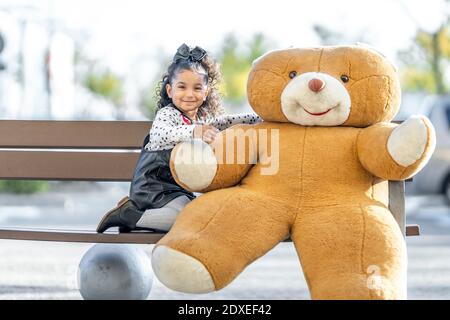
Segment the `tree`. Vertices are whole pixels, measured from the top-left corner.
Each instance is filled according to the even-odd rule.
[[[262,33],[255,34],[247,44],[242,47],[239,43],[235,34],[229,33],[224,37],[223,44],[217,56],[222,69],[223,81],[221,91],[224,96],[224,100],[232,104],[240,104],[245,101],[246,93],[246,83],[249,72],[252,66],[252,62],[257,58],[274,47],[274,44],[267,39]]]
[[[366,40],[368,36],[367,32],[359,30],[356,34],[350,34],[346,33],[338,32],[324,25],[318,24],[313,24],[313,30],[316,35],[319,39],[321,45],[329,46],[336,45],[340,45],[348,43],[367,42],[371,42]]]
[[[107,68],[102,68],[101,70],[97,71],[94,69],[86,74],[82,84],[93,93],[100,96],[109,101],[113,104],[116,110],[116,119],[119,120],[124,118],[124,109],[125,105],[124,101],[125,97],[124,90],[124,80]]]
[[[449,67],[450,59],[450,29],[449,18],[434,32],[430,32],[419,28],[417,31],[412,44],[408,49],[399,51],[398,56],[403,68],[400,75],[404,89],[408,91],[420,91],[437,94],[445,94],[449,92],[449,85],[444,79],[445,70]]]
[[[3,36],[1,32],[0,34],[0,72],[5,70],[6,69],[6,65],[5,64],[2,60],[2,59],[1,55],[4,49],[5,45],[5,41]]]
[[[162,75],[167,72],[167,68],[170,64],[172,60],[172,56],[163,51],[161,48],[157,49],[155,54],[147,58],[156,60],[156,65],[159,66],[153,77],[149,80],[148,84],[139,90],[139,106],[142,112],[151,120],[153,120],[155,115],[156,106],[159,94],[159,86],[162,81]]]
[[[156,91],[157,87],[157,83],[148,86],[148,88],[141,89],[139,95],[139,106],[140,108],[150,121],[154,119],[156,107],[157,99]]]
[[[76,42],[75,47],[74,65],[75,67],[75,81],[90,91],[91,93],[104,99],[111,103],[115,109],[115,119],[120,120],[124,119],[125,106],[125,91],[124,87],[125,83],[124,79],[114,72],[108,67],[103,65],[98,59],[94,59],[88,56],[83,49],[83,46],[80,42]]]
[[[313,26],[313,30],[319,39],[322,45],[336,45],[341,43],[345,36],[341,33],[333,31],[325,26],[317,24],[316,24],[314,25]]]

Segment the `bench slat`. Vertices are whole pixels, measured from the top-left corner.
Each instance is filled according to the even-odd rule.
[[[146,244],[156,244],[164,235],[164,233],[138,232],[134,233],[111,233],[109,232],[100,234],[93,231],[75,230],[33,229],[22,229],[2,228],[0,231],[0,239],[18,240],[39,241],[73,242],[98,243],[123,243]],[[417,236],[420,234],[418,225],[408,225],[406,228],[406,236]],[[290,242],[293,241],[289,238],[282,242]]]
[[[139,156],[139,152],[88,152],[52,151],[8,151],[0,150],[0,179],[48,180],[104,181],[131,181],[136,164]]]
[[[93,231],[75,230],[62,230],[40,229],[12,229],[2,228],[0,231],[0,239],[20,240],[39,241],[73,242],[98,243],[122,243],[145,244],[153,244],[163,237],[165,233],[153,233],[149,232],[135,233],[104,233],[100,234]]]
[[[16,147],[27,148],[102,148],[111,149],[120,148],[133,149],[140,148],[145,137],[151,126],[151,121],[55,121],[33,120],[0,120],[0,148],[12,148]]]
[[[406,236],[420,236],[420,226],[416,224],[411,224],[413,225],[407,225],[406,228]]]

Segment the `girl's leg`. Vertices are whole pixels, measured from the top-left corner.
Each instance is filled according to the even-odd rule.
[[[181,211],[191,200],[186,196],[181,196],[174,199],[161,208],[154,209],[150,209],[146,210],[142,216],[136,224],[136,227],[141,228],[145,228],[158,230],[163,231],[169,231],[176,219],[178,215]]]

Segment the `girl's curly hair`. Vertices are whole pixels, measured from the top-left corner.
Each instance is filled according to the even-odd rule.
[[[161,80],[156,87],[157,103],[155,111],[155,115],[160,110],[170,104],[172,100],[168,95],[166,89],[166,84],[171,84],[174,77],[182,70],[188,70],[196,72],[205,76],[205,82],[208,86],[208,95],[206,99],[199,108],[200,113],[206,115],[206,117],[216,117],[223,114],[223,110],[221,98],[218,88],[221,81],[220,65],[207,53],[200,62],[188,60],[183,60],[171,63],[166,71],[163,75]]]

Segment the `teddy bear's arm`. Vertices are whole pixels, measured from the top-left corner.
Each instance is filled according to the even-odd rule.
[[[205,192],[237,185],[257,160],[257,135],[254,125],[236,125],[219,133],[213,143],[209,145],[199,139],[195,139],[178,144],[173,150],[171,154],[170,166],[172,174],[177,183],[184,188],[190,191],[197,192]]]
[[[379,123],[363,129],[360,133],[357,140],[357,151],[360,161],[364,168],[376,176],[388,180],[403,180],[411,177],[420,171],[430,158],[434,150],[436,142],[435,131],[433,126],[427,118],[423,116],[412,116],[400,125],[389,123]]]

